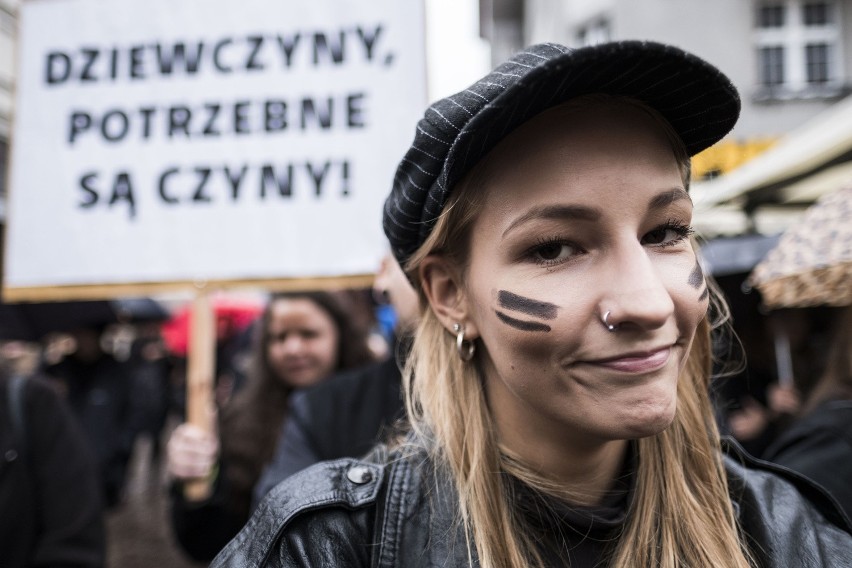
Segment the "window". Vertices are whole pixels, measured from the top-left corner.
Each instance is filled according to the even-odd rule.
[[[761,47],[759,51],[760,62],[761,84],[765,86],[774,86],[784,84],[784,48],[780,46]]]
[[[757,27],[762,28],[779,28],[784,26],[785,6],[778,4],[766,4],[758,6],[758,16]]]
[[[798,98],[821,98],[842,96],[844,87],[844,56],[848,47],[844,45],[845,38],[842,24],[845,19],[841,11],[846,5],[834,0],[753,0],[755,18],[753,33],[755,54],[756,90],[754,95],[756,100],[782,100]]]
[[[820,84],[829,82],[829,46],[826,44],[810,44],[805,46],[806,52],[806,79],[809,84]]]
[[[805,26],[823,26],[832,23],[831,12],[831,5],[827,2],[808,2],[803,7],[803,20]]]

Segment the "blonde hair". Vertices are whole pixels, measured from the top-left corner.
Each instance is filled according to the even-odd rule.
[[[677,389],[677,410],[672,426],[659,434],[635,442],[635,490],[625,526],[609,555],[611,566],[624,568],[636,566],[748,568],[750,556],[738,531],[722,462],[718,433],[709,396],[711,355],[710,324],[706,317],[699,326]],[[438,465],[449,469],[459,500],[459,521],[463,527],[470,559],[475,549],[481,565],[491,568],[517,568],[543,565],[532,536],[525,531],[501,473],[506,472],[558,499],[571,494],[501,452],[486,400],[483,381],[475,362],[465,363],[457,355],[455,343],[428,306],[421,290],[421,304],[425,307],[404,375],[404,392],[411,425]],[[470,230],[483,199],[480,181],[487,157],[470,172],[450,198],[429,237],[405,266],[409,275],[416,275],[421,262],[429,255],[443,255],[463,271],[467,264]],[[689,176],[688,156],[670,126],[653,111],[636,102],[628,101],[655,116],[669,135],[683,177]],[[576,101],[571,105],[583,105],[588,101]]]

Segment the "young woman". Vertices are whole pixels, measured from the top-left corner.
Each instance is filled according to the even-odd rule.
[[[406,372],[407,411],[413,429],[405,439],[362,460],[325,462],[294,476],[271,492],[247,527],[214,561],[214,566],[306,566],[663,567],[832,566],[852,555],[848,523],[824,496],[804,500],[794,483],[766,471],[745,468],[742,456],[724,458],[708,395],[711,295],[690,240],[689,157],[720,139],[734,126],[740,107],[736,90],[718,70],[683,51],[653,43],[625,42],[572,50],[552,44],[529,47],[466,90],[430,106],[399,169],[383,220],[393,251],[420,293],[423,311]]]
[[[177,482],[172,511],[176,537],[189,555],[198,560],[210,561],[249,519],[252,490],[265,466],[272,458],[280,428],[287,410],[288,398],[293,390],[316,384],[337,371],[361,366],[372,360],[365,334],[335,295],[324,292],[281,293],[272,297],[259,320],[259,337],[255,344],[254,367],[247,383],[221,413],[220,438],[187,424],[180,425],[172,435],[168,447],[169,471]],[[215,476],[214,494],[203,502],[188,502],[183,498],[180,481],[208,477]]]

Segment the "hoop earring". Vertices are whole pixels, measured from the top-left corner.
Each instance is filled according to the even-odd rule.
[[[612,312],[609,310],[602,316],[601,320],[603,324],[609,332],[613,332],[617,329],[617,324],[612,324],[608,323],[608,318]]]
[[[475,351],[475,344],[471,341],[465,340],[464,336],[465,332],[463,327],[458,322],[453,325],[453,331],[456,332],[456,344],[458,355],[462,361],[467,362],[473,358]]]

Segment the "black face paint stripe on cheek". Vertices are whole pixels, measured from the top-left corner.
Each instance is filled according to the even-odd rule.
[[[501,289],[498,293],[498,300],[501,307],[543,319],[551,320],[557,318],[557,305],[550,303],[536,300],[517,295]]]
[[[496,314],[500,320],[510,326],[523,331],[542,332],[551,332],[551,326],[537,322],[524,321],[515,319],[504,314],[499,311],[495,310]]]
[[[689,276],[688,281],[689,285],[697,289],[699,288],[704,281],[704,276],[700,265],[697,260],[696,263],[692,271]]]
[[[699,297],[699,301],[704,301],[709,295],[709,288],[705,287],[703,291]]]

